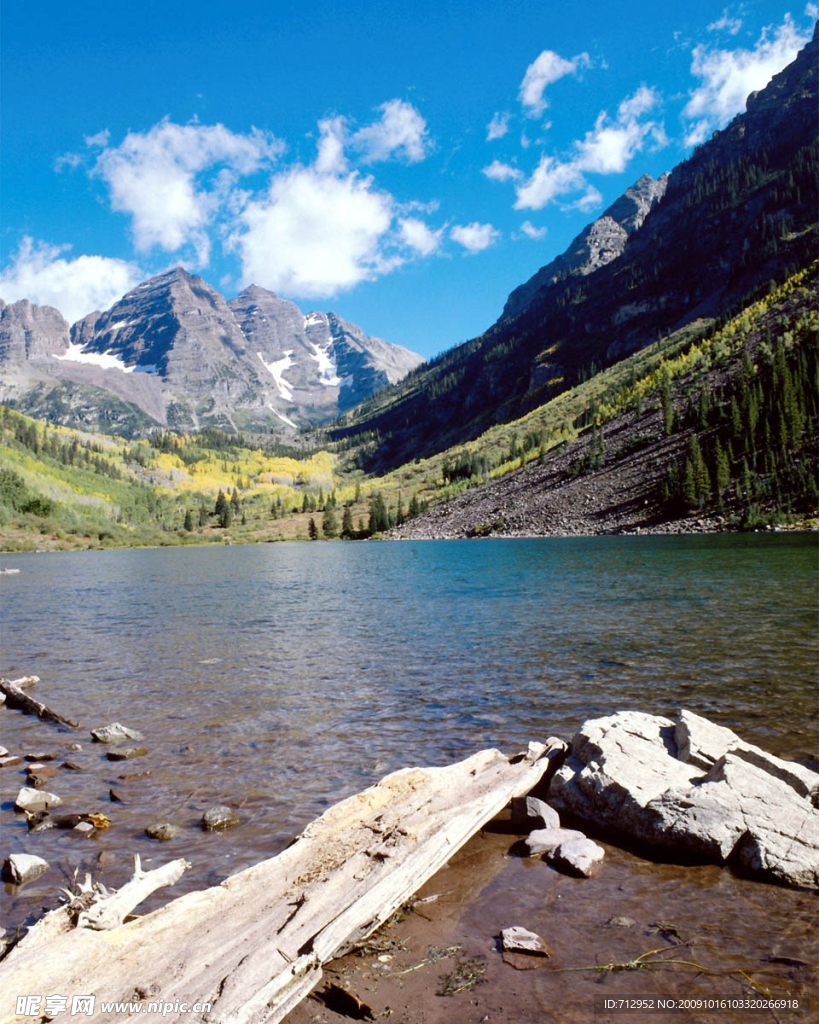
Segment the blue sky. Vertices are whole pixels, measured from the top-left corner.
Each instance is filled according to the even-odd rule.
[[[817,5],[748,0],[738,4],[692,0],[676,6],[632,2],[499,0],[317,3],[186,0],[125,3],[4,0],[0,13],[2,64],[0,297],[55,305],[72,321],[96,308],[106,308],[138,281],[180,263],[231,297],[252,281],[296,301],[303,310],[333,310],[372,333],[429,356],[480,333],[496,320],[510,291],[564,249],[573,237],[643,173],[662,174],[744,107],[744,97],[792,60],[813,31]]]

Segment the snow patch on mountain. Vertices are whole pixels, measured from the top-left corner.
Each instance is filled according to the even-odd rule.
[[[273,377],[280,394],[286,401],[292,401],[293,397],[293,385],[284,379],[283,374],[289,367],[293,365],[292,350],[288,350],[281,359],[270,362],[266,361],[261,352],[257,353],[260,360]]]

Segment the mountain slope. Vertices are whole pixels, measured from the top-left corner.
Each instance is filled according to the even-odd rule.
[[[384,385],[396,381],[423,361],[415,353],[372,337],[332,313],[310,313],[305,318],[294,304],[254,285],[229,303],[201,278],[177,268],[140,284],[106,312],[94,312],[70,328],[56,310],[36,307],[25,301],[0,308],[0,397],[27,412],[65,422],[115,426],[126,433],[140,430],[148,423],[188,430],[217,425],[228,429],[277,427],[286,430],[324,423]]]
[[[354,414],[343,418],[332,436],[349,444],[377,438],[365,451],[365,466],[381,470],[477,436],[492,424],[516,418],[572,386],[596,367],[605,366],[700,317],[717,318],[727,313],[763,282],[781,278],[811,260],[816,248],[819,147],[817,143],[817,76],[819,43],[815,34],[811,43],[762,91],[749,97],[747,109],[670,173],[664,197],[651,208],[641,227],[630,234],[619,256],[589,273],[552,273],[547,266],[526,294],[510,302],[520,313],[502,319],[482,336],[453,349],[362,405]]]

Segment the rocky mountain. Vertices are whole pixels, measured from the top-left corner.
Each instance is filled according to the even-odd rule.
[[[644,175],[606,210],[603,215],[585,228],[572,242],[566,251],[541,269],[526,282],[511,293],[504,308],[501,319],[517,316],[532,304],[543,290],[570,277],[583,277],[608,264],[621,255],[630,235],[641,227],[648,213],[665,193],[670,175],[666,172],[655,181],[649,174]]]
[[[53,419],[103,421],[128,431],[163,424],[185,431],[207,426],[241,429],[277,426],[286,431],[327,422],[383,386],[397,381],[422,362],[420,356],[372,337],[332,313],[311,313],[304,317],[296,305],[254,285],[228,303],[221,294],[197,276],[178,268],[141,283],[106,312],[91,313],[70,328],[58,311],[24,301],[0,308],[0,397],[28,412]]]
[[[815,259],[819,229],[819,120],[819,39],[816,34],[792,64],[776,75],[765,89],[748,97],[746,110],[657,183],[643,177],[565,252],[512,294],[499,321],[482,336],[455,347],[409,375],[405,381],[374,396],[340,421],[332,436],[350,443],[379,434],[379,448],[361,449],[366,468],[382,470],[476,437],[492,425],[515,419],[564,392],[594,372],[695,321],[714,322],[756,293]]]

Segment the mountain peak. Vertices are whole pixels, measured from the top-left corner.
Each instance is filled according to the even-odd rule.
[[[640,228],[649,212],[665,193],[670,175],[666,172],[655,181],[649,174],[644,174],[604,211],[600,217],[585,228],[572,242],[566,251],[541,269],[530,279],[511,293],[503,310],[501,320],[517,315],[530,305],[542,290],[569,277],[586,276],[620,256],[630,235]]]

